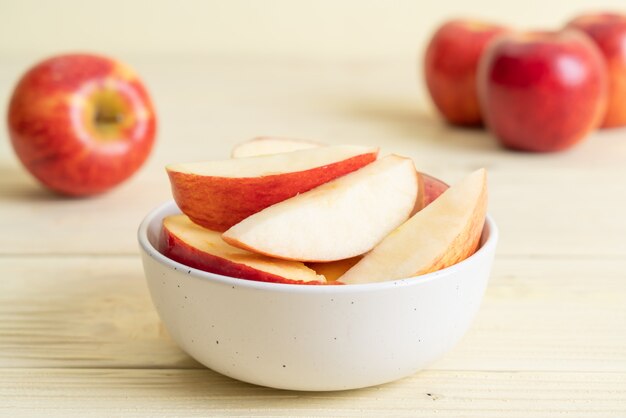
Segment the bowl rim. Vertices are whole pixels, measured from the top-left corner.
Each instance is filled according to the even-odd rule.
[[[173,200],[169,200],[152,209],[143,220],[138,229],[137,235],[140,248],[149,256],[172,270],[187,271],[186,276],[191,276],[195,278],[220,283],[225,285],[269,291],[296,293],[314,293],[329,294],[378,291],[394,288],[398,286],[421,286],[436,280],[440,280],[464,268],[466,264],[470,263],[487,252],[494,252],[499,236],[499,232],[494,220],[489,214],[486,215],[483,233],[482,244],[474,254],[458,263],[440,270],[431,273],[400,279],[369,283],[332,286],[322,285],[296,284],[254,281],[216,274],[194,268],[170,259],[157,250],[148,237],[148,230],[150,226],[160,215],[164,211],[171,207],[180,210]],[[487,238],[483,239],[486,233]]]

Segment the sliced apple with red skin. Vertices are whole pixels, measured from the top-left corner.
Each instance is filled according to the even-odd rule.
[[[240,144],[235,147],[232,152],[232,158],[243,158],[253,156],[290,152],[301,149],[306,149],[324,146],[328,146],[324,143],[298,139],[275,137],[257,137]],[[424,173],[418,171],[419,194],[414,211],[415,213],[428,205],[450,186],[443,181]]]
[[[445,191],[449,186],[441,180],[419,171],[417,172],[419,187],[419,191],[414,210],[413,209],[412,215],[418,212],[431,203]]]
[[[423,178],[423,207],[427,206],[440,196],[444,192],[449,188],[449,185],[442,181],[436,178],[424,173],[420,173]]]
[[[324,144],[307,140],[278,137],[266,137],[257,137],[239,144],[234,147],[231,154],[231,158],[244,158],[253,156],[266,155],[295,151],[305,149],[315,148],[326,145]]]
[[[416,178],[418,186],[418,193],[416,197],[416,201],[415,201],[413,210],[411,212],[410,216],[411,216],[423,209],[424,205],[424,191],[423,193],[424,185],[424,177],[420,172],[416,171]]]
[[[241,158],[253,156],[290,152],[295,150],[326,146],[326,144],[305,140],[275,137],[257,137],[240,144],[235,147],[232,152],[232,158]],[[425,173],[417,171],[419,187],[419,193],[413,213],[416,213],[434,200],[450,186],[442,181]]]
[[[327,146],[326,144],[319,142],[291,138],[271,137],[256,137],[248,141],[242,143],[234,147],[232,153],[232,158],[244,158],[254,156],[265,155],[296,151],[296,150]],[[443,181],[424,173],[418,171],[419,195],[416,202],[415,213],[432,202],[434,200],[450,186]]]
[[[479,244],[486,214],[487,200],[486,170],[482,169],[471,174],[460,182],[452,186],[428,206],[416,214],[389,235],[338,280],[345,284],[359,284],[401,279],[433,272],[460,262],[475,252]]]
[[[392,155],[381,159],[359,170],[265,209],[241,221],[223,234],[224,240],[235,246],[255,252],[283,259],[317,262],[333,261],[358,256],[370,250],[390,232],[405,221],[413,210],[418,191],[418,187],[414,165],[410,159]]]
[[[198,224],[215,231],[224,231],[251,215],[279,202],[292,197],[356,170],[376,160],[378,148],[345,145],[315,148],[279,154],[197,163],[177,164],[166,166],[171,184],[174,199],[182,211]]]
[[[192,222],[186,215],[174,215],[166,217],[163,221],[163,233],[161,241],[161,250],[164,255],[187,266],[213,273],[248,280],[268,282],[298,284],[323,284],[327,281],[324,276],[320,275],[300,262],[282,260],[278,260],[230,246],[221,239],[220,233],[203,228]]]

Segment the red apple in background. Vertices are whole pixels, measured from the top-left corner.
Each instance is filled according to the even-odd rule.
[[[568,24],[569,28],[581,30],[589,36],[599,48],[604,57],[607,69],[609,87],[608,106],[602,124],[606,128],[626,125],[626,15],[606,13],[604,14],[593,14],[583,15],[574,19]]]
[[[599,51],[585,35],[573,30],[565,30],[560,32],[537,32],[506,34],[497,38],[487,48],[479,64],[478,83],[479,95],[487,126],[506,147],[525,151],[544,152],[563,150],[577,143],[599,124],[606,108],[607,86],[605,65]]]
[[[452,20],[441,26],[434,34],[427,48],[424,64],[424,69],[427,87],[436,106],[443,116],[452,124],[465,125],[480,125],[482,121],[476,90],[476,73],[478,62],[486,45],[497,35],[508,30],[504,27],[487,23],[462,20]]]
[[[15,88],[9,105],[8,116],[9,133],[16,153],[27,169],[44,185],[59,193],[76,196],[92,195],[103,192],[125,180],[144,163],[153,145],[156,129],[156,115],[147,91],[134,72],[124,65],[109,58],[86,54],[73,54],[54,57],[37,64],[24,75]]]

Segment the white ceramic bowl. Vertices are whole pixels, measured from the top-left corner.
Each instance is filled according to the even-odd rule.
[[[141,224],[138,234],[145,273],[154,305],[172,337],[183,350],[203,364],[220,373],[245,382],[282,389],[323,391],[359,388],[388,382],[413,374],[452,348],[467,330],[480,305],[488,280],[497,242],[497,229],[492,219],[487,217],[481,248],[472,256],[458,264],[434,273],[408,279],[361,285],[325,286],[279,284],[250,281],[213,274],[194,269],[167,258],[156,250],[164,216],[181,212],[173,201],[152,211]]]

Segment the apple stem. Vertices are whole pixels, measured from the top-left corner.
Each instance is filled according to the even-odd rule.
[[[96,111],[95,120],[96,124],[117,124],[121,122],[123,118],[122,114],[115,112],[107,112],[100,109]]]

